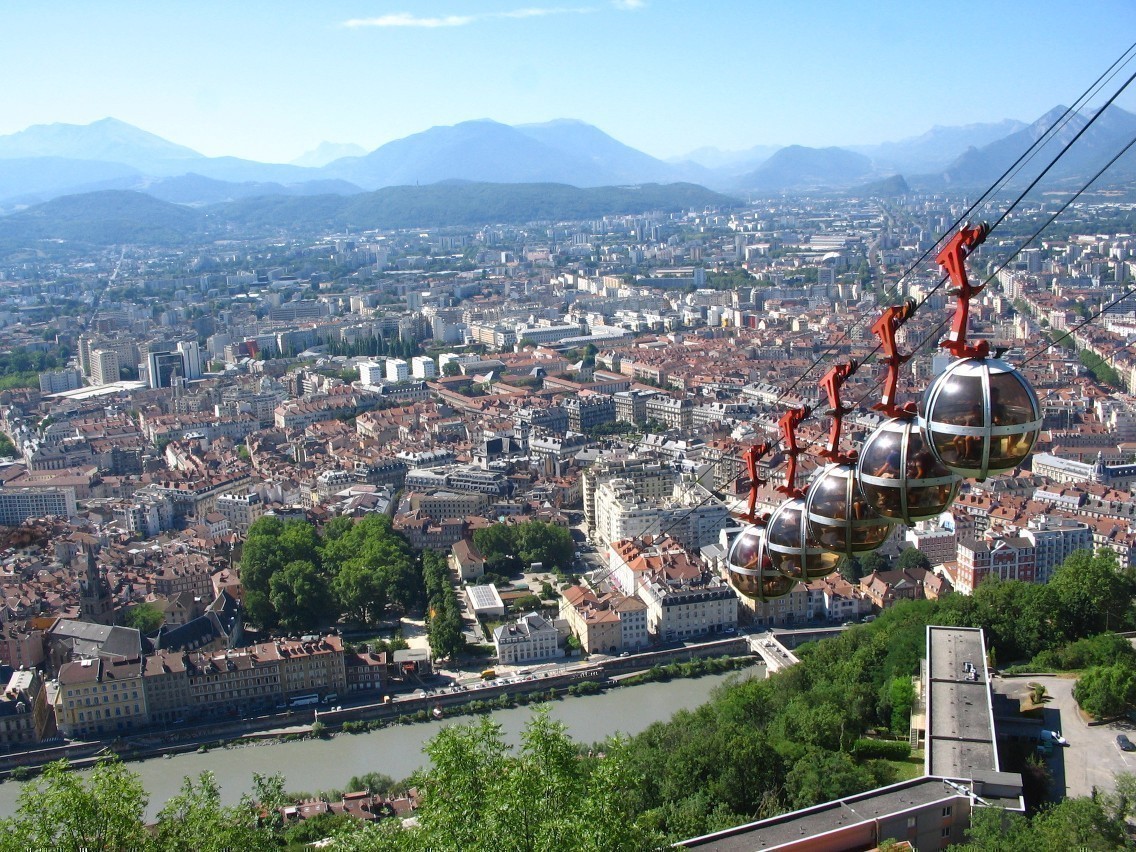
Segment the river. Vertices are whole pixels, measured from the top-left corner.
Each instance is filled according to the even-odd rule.
[[[165,801],[179,791],[183,778],[209,770],[216,774],[225,804],[235,803],[250,786],[253,773],[284,774],[286,790],[314,792],[345,786],[350,777],[376,771],[401,780],[427,763],[422,748],[443,725],[472,721],[475,717],[466,716],[444,720],[389,727],[363,734],[340,734],[327,741],[272,742],[140,761],[127,764],[140,778],[151,799],[146,815],[152,819]],[[667,720],[679,709],[692,709],[706,702],[714,688],[732,677],[764,677],[764,666],[758,665],[738,672],[614,689],[592,696],[568,697],[551,703],[551,716],[565,724],[570,735],[578,742],[594,743],[616,733],[636,734],[655,722]],[[532,711],[531,706],[494,711],[491,718],[502,726],[506,740],[515,744]],[[0,817],[13,814],[21,784],[9,781],[0,784]]]

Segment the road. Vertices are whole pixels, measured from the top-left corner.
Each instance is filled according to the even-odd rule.
[[[1068,739],[1068,747],[1056,749],[1048,764],[1053,775],[1055,797],[1059,796],[1062,787],[1069,798],[1091,795],[1094,788],[1111,791],[1115,786],[1115,775],[1122,772],[1136,772],[1136,752],[1124,753],[1118,749],[1115,740],[1118,733],[1126,733],[1136,743],[1136,725],[1126,721],[1090,726],[1083,719],[1072,696],[1072,689],[1076,681],[1073,677],[1030,676],[994,679],[994,688],[997,692],[1018,698],[1029,692],[1029,683],[1039,683],[1045,686],[1051,698],[1044,709],[1044,728],[1059,731]]]

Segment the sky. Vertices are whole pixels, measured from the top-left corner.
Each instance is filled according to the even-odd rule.
[[[253,0],[24,2],[0,2],[0,80],[0,135],[51,122],[82,124],[111,116],[210,156],[230,155],[269,162],[288,162],[324,141],[359,144],[368,150],[429,127],[485,117],[513,125],[572,117],[595,125],[621,141],[660,158],[674,157],[707,145],[735,151],[758,145],[868,145],[916,136],[934,127],[1015,119],[1030,122],[1057,104],[1069,104],[1136,39],[1136,4],[1131,0],[997,0],[983,4],[833,0],[379,0],[368,2]],[[1136,111],[1136,96],[1117,102]]]

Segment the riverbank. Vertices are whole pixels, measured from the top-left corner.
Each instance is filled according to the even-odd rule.
[[[183,730],[146,732],[110,741],[74,742],[48,749],[0,756],[0,780],[29,778],[49,763],[65,758],[78,768],[88,767],[112,753],[127,761],[219,748],[253,739],[304,739],[317,723],[325,729],[340,730],[349,722],[356,731],[437,718],[462,714],[460,707],[470,705],[478,713],[546,700],[587,680],[604,684],[635,672],[654,672],[656,676],[678,660],[693,674],[701,660],[743,656],[751,660],[746,639],[736,636],[693,646],[654,651],[618,658],[600,656],[529,677],[495,681],[456,691],[439,689],[428,695],[421,691],[397,696],[394,700],[320,710],[316,707],[289,712],[287,716],[269,716]],[[675,670],[673,676],[684,676],[683,670]]]
[[[178,793],[184,776],[196,777],[203,771],[213,771],[221,787],[224,804],[234,804],[251,787],[252,773],[284,775],[287,790],[308,791],[342,788],[350,778],[376,771],[401,780],[427,764],[428,759],[421,749],[442,728],[455,720],[432,720],[419,724],[397,724],[359,734],[342,734],[326,740],[308,739],[289,741],[274,739],[242,742],[200,753],[195,750],[174,754],[168,759],[156,757],[134,761],[129,765],[149,794],[148,818],[152,818],[167,800]],[[589,745],[619,733],[633,736],[656,722],[668,720],[676,711],[694,709],[707,701],[715,688],[734,678],[764,677],[764,666],[756,664],[741,671],[620,688],[612,688],[595,695],[571,696],[548,704],[552,718],[563,723],[574,740]],[[493,722],[500,724],[507,741],[518,745],[522,729],[532,714],[530,708],[521,706],[505,710],[491,709]],[[0,785],[0,816],[13,813],[22,784],[10,780]]]
[[[485,689],[494,696],[476,697],[483,691],[451,693],[445,696],[413,698],[391,703],[313,712],[312,722],[249,732],[233,736],[208,736],[176,741],[152,741],[149,737],[109,744],[79,744],[54,750],[38,763],[24,763],[0,774],[0,780],[26,781],[37,775],[48,762],[67,758],[71,766],[80,769],[90,768],[113,753],[126,763],[188,753],[200,753],[264,743],[282,743],[316,739],[328,739],[338,733],[357,734],[393,727],[487,713],[560,700],[564,698],[598,694],[609,689],[630,687],[648,683],[737,671],[759,664],[756,657],[693,657],[685,662],[664,665],[656,664],[642,671],[608,677],[601,665],[549,677],[536,677]]]

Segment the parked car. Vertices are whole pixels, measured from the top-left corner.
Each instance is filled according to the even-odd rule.
[[[1128,737],[1124,734],[1119,734],[1116,738],[1116,742],[1119,749],[1126,752],[1136,751],[1136,747]]]
[[[1056,731],[1041,729],[1040,734],[1042,740],[1047,740],[1057,746],[1066,746],[1069,744],[1059,731]]]

